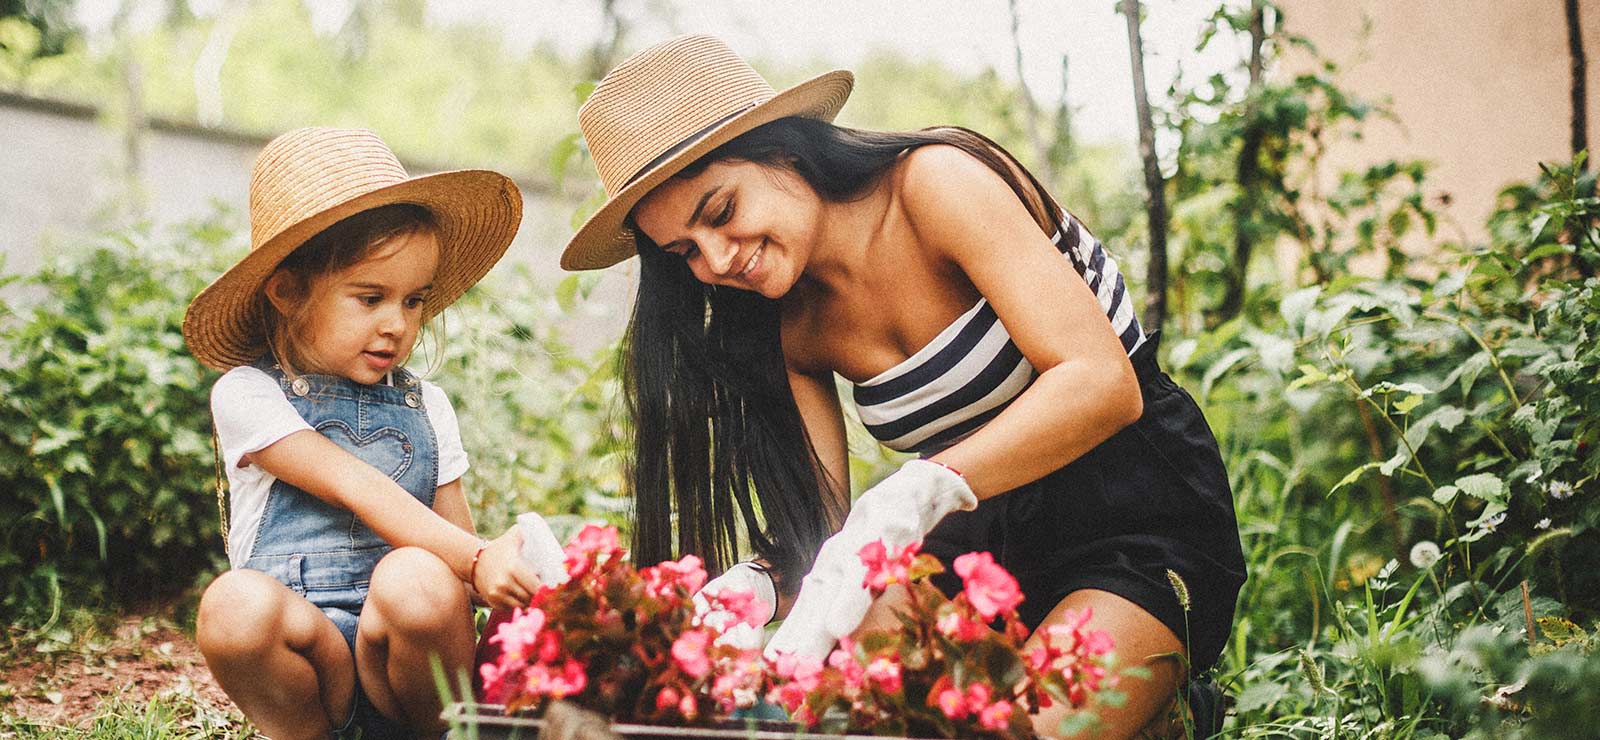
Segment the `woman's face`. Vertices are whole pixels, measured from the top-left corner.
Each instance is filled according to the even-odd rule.
[[[671,178],[643,198],[632,212],[636,226],[666,252],[683,256],[694,275],[702,282],[753,291],[772,299],[786,295],[803,273],[816,242],[822,202],[813,189],[793,170],[738,160],[727,160],[711,164],[696,176]]]

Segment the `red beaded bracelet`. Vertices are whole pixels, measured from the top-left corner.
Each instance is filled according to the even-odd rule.
[[[468,584],[472,589],[476,590],[476,571],[481,556],[489,544],[486,540],[479,539],[479,545],[472,558],[470,563]]]

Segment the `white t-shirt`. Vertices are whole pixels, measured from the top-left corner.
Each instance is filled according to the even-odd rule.
[[[240,460],[246,455],[263,449],[297,431],[312,429],[286,397],[278,382],[265,372],[253,367],[241,366],[228,371],[213,386],[211,397],[212,411],[230,490],[230,506],[228,552],[231,567],[240,567],[249,559],[258,528],[264,516],[267,497],[276,477],[252,462],[240,467]],[[469,467],[454,411],[446,394],[437,386],[424,380],[422,384],[424,405],[438,444],[438,486],[458,480]]]

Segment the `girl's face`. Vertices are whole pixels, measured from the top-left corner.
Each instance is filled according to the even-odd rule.
[[[306,290],[293,290],[294,277],[281,270],[268,279],[268,296],[283,314],[291,315],[295,293],[306,303],[294,342],[311,372],[341,376],[358,383],[372,384],[382,380],[387,372],[404,362],[413,347],[423,319],[423,305],[432,286],[439,259],[439,246],[435,234],[426,228],[396,235],[367,258],[343,270],[312,278]]]
[[[633,210],[634,222],[643,233],[669,253],[681,255],[700,282],[752,291],[774,299],[787,293],[803,273],[814,248],[820,222],[821,200],[812,188],[793,170],[740,160],[715,162],[693,177],[670,179],[646,195]]]

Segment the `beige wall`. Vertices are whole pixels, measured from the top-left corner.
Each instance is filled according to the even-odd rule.
[[[1369,119],[1364,142],[1340,141],[1330,148],[1324,173],[1357,168],[1390,158],[1419,158],[1431,163],[1430,195],[1450,195],[1449,214],[1474,241],[1480,238],[1496,192],[1508,183],[1533,179],[1538,161],[1566,161],[1570,156],[1570,62],[1563,0],[1280,0],[1288,31],[1311,39],[1323,56],[1340,64],[1343,87],[1368,98],[1389,97],[1398,122]],[[1579,0],[1587,64],[1587,128],[1590,151],[1600,150],[1600,0]]]

